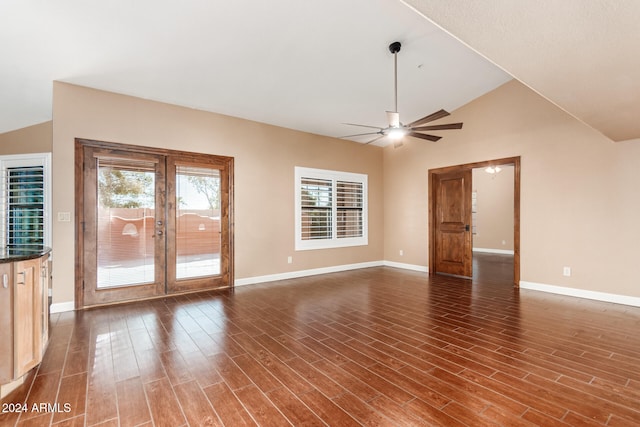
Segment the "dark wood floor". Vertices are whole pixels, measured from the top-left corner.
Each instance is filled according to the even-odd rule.
[[[516,291],[499,273],[511,274],[499,257],[480,266],[474,281],[380,267],[237,288],[235,292],[215,292],[52,316],[50,344],[42,363],[25,384],[3,402],[26,402],[27,412],[0,414],[0,425],[128,426],[353,425],[400,426],[562,425],[633,426],[640,425],[640,308],[590,301],[524,290]]]

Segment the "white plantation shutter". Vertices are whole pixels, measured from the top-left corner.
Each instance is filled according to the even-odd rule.
[[[295,167],[296,195],[296,250],[316,249],[349,246],[364,245],[368,244],[367,231],[367,175],[325,170]]]
[[[363,233],[362,224],[363,202],[363,184],[360,182],[337,181],[336,187],[337,189],[336,197],[337,201],[337,238],[343,238],[362,237]]]
[[[3,240],[2,244],[6,246],[36,247],[49,246],[49,232],[50,228],[49,219],[49,154],[37,154],[35,155],[0,156],[0,173],[2,177],[2,187],[0,191],[0,214],[2,218],[1,225]]]
[[[9,246],[44,246],[44,166],[33,166],[31,167],[16,167],[7,169],[7,205],[8,225],[7,242]]]
[[[331,180],[316,179],[307,177],[302,177],[300,186],[301,192],[301,236],[302,240],[322,239],[330,239],[333,232],[332,209],[333,197],[333,185]]]

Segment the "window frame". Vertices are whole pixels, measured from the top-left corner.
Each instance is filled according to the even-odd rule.
[[[368,245],[368,175],[364,174],[295,166],[295,251],[337,248],[360,246],[364,246]],[[331,214],[332,224],[331,237],[326,239],[314,239],[302,240],[302,179],[307,178],[321,180],[330,180],[332,183],[332,191]],[[336,192],[338,181],[354,182],[362,185],[362,236],[354,237],[338,237],[337,214],[338,210]]]
[[[43,166],[43,227],[43,244],[47,247],[51,247],[51,233],[52,229],[51,212],[51,153],[26,153],[28,154],[4,155],[0,155],[0,175],[2,178],[2,186],[0,189],[0,233],[2,246],[8,246],[9,225],[8,224],[8,211],[9,207],[7,199],[8,185],[8,178],[7,169],[13,168],[32,167]]]

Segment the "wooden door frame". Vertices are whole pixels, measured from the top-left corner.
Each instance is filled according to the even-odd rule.
[[[222,226],[228,228],[228,242],[221,242],[221,257],[226,257],[228,264],[228,270],[225,275],[229,288],[233,289],[235,277],[234,272],[234,157],[220,156],[211,154],[190,152],[142,146],[75,138],[75,145],[75,219],[75,310],[93,307],[89,306],[85,307],[84,300],[83,278],[84,274],[84,247],[83,228],[85,223],[83,198],[84,182],[84,146],[110,149],[127,150],[139,154],[148,154],[170,156],[179,156],[183,158],[196,160],[205,156],[210,158],[216,157],[219,162],[224,164],[228,172],[228,186],[220,190],[228,192],[228,199],[227,220]],[[151,298],[161,298],[176,295],[176,292]],[[130,302],[132,301],[114,302],[114,304]],[[186,291],[181,293],[189,293],[195,291]],[[204,289],[196,291],[208,291]]]
[[[440,174],[479,168],[485,168],[491,166],[498,166],[513,165],[514,169],[514,253],[514,287],[519,287],[520,277],[520,192],[521,160],[520,156],[490,160],[432,169],[428,170],[428,184],[429,188],[428,195],[429,261],[429,274],[437,274],[436,268],[435,237],[434,227],[436,222],[435,216],[437,211],[435,204],[437,199],[435,192],[435,176]]]

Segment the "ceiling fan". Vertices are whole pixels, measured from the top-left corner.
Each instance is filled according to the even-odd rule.
[[[397,41],[389,44],[389,50],[394,56],[394,85],[395,107],[394,111],[386,111],[389,123],[387,127],[383,127],[349,123],[342,123],[347,125],[375,129],[378,131],[343,136],[342,138],[370,135],[380,135],[365,143],[369,144],[387,136],[396,142],[395,146],[401,146],[400,140],[405,136],[410,136],[416,138],[432,141],[438,141],[441,137],[423,132],[456,129],[461,129],[464,123],[456,123],[422,126],[425,124],[450,115],[450,113],[442,109],[417,120],[406,125],[401,122],[398,111],[397,80],[397,54],[401,48],[401,43]]]

